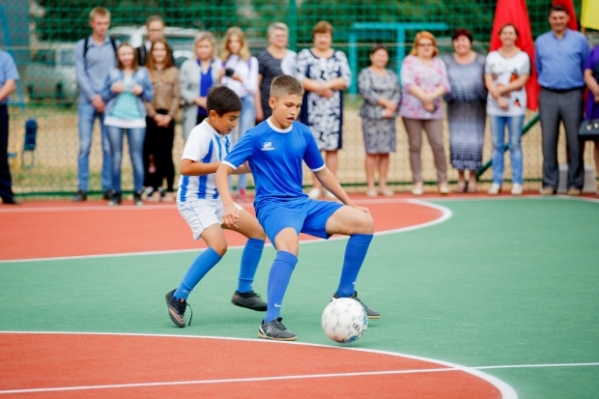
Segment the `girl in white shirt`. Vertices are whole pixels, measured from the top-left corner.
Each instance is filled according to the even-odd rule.
[[[242,104],[242,110],[239,120],[238,133],[232,137],[233,145],[251,128],[255,126],[255,109],[256,105],[255,96],[257,95],[258,83],[258,62],[256,58],[251,56],[246,38],[242,30],[237,27],[232,27],[227,30],[223,43],[223,48],[221,54],[221,58],[223,61],[223,67],[220,72],[221,79],[221,83],[231,89],[241,98]],[[239,175],[237,198],[241,201],[246,202],[250,201],[246,194],[247,180],[247,175]],[[232,186],[232,181],[230,177],[230,186]]]

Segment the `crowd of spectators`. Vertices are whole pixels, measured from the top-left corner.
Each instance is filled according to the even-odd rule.
[[[449,194],[448,161],[443,140],[443,124],[446,116],[450,134],[449,163],[459,172],[455,192],[477,193],[477,171],[481,169],[486,119],[490,122],[492,145],[492,182],[487,194],[496,196],[503,189],[505,130],[511,163],[511,194],[520,196],[523,191],[523,158],[521,139],[527,103],[526,85],[534,65],[538,73],[543,162],[542,195],[554,195],[558,187],[557,143],[560,123],[564,124],[567,140],[567,189],[569,195],[581,195],[584,173],[582,157],[584,144],[577,135],[583,119],[599,119],[599,46],[590,51],[588,41],[581,33],[568,29],[569,14],[563,6],[553,5],[549,13],[550,31],[536,38],[534,61],[516,45],[519,33],[515,25],[507,23],[499,31],[500,47],[484,56],[473,51],[474,36],[467,29],[457,28],[452,37],[453,53],[440,57],[435,37],[427,30],[417,33],[411,53],[403,60],[400,77],[388,68],[389,50],[379,43],[369,51],[370,65],[358,73],[358,90],[364,102],[360,110],[365,151],[366,194],[370,197],[395,195],[386,182],[390,167],[389,154],[397,150],[396,118],[400,116],[406,131],[414,195],[422,195],[424,191],[421,156],[423,130],[432,149],[439,194]],[[194,58],[186,60],[178,70],[174,63],[173,51],[164,37],[165,23],[159,15],[146,20],[146,42],[136,48],[109,38],[110,13],[105,7],[95,7],[88,16],[91,34],[76,44],[76,76],[80,91],[78,106],[79,151],[78,160],[78,189],[72,201],[86,201],[89,181],[89,157],[95,120],[99,120],[103,155],[101,179],[103,194],[109,205],[119,205],[122,199],[121,172],[123,137],[127,135],[134,178],[133,197],[135,205],[143,205],[144,201],[173,201],[175,170],[172,153],[175,134],[175,119],[181,106],[184,140],[194,126],[206,119],[206,97],[210,88],[221,84],[230,87],[242,100],[242,109],[237,131],[232,137],[232,147],[251,127],[272,115],[268,103],[270,84],[277,75],[288,74],[297,77],[305,91],[300,120],[310,128],[330,170],[336,175],[343,142],[343,92],[352,82],[352,73],[345,53],[333,47],[333,27],[326,21],[317,22],[312,31],[313,45],[296,53],[288,49],[289,29],[283,22],[272,23],[268,29],[268,48],[252,54],[243,30],[234,26],[227,30],[219,50],[211,32],[200,32],[194,42]],[[9,53],[0,52],[0,152],[5,153],[8,137],[6,98],[19,78]],[[4,203],[15,203],[7,161],[4,155],[0,161],[0,194]],[[242,174],[236,182],[236,196],[239,201],[248,201],[246,177]],[[311,198],[332,197],[315,178],[308,194]],[[599,169],[599,144],[595,143],[595,162]],[[585,105],[583,94],[586,89],[588,93]]]
[[[396,93],[401,92],[399,112],[408,135],[409,156],[413,177],[413,195],[420,195],[424,193],[420,155],[423,129],[432,148],[440,195],[449,193],[446,158],[442,137],[443,115],[442,98],[446,101],[450,141],[450,163],[458,172],[458,181],[454,191],[461,193],[477,193],[477,170],[481,169],[486,118],[490,121],[492,146],[492,182],[487,194],[496,195],[502,191],[504,168],[504,150],[506,131],[512,171],[511,195],[521,195],[523,191],[523,156],[521,140],[527,104],[526,85],[531,75],[532,64],[536,67],[540,87],[539,108],[542,136],[543,174],[541,194],[552,195],[557,192],[559,179],[557,148],[560,122],[566,133],[568,166],[566,186],[568,195],[581,195],[584,181],[583,152],[585,143],[578,135],[582,120],[599,119],[599,46],[589,52],[589,44],[584,35],[568,28],[569,16],[567,9],[559,5],[552,5],[549,11],[550,31],[538,37],[535,43],[535,60],[516,45],[519,34],[517,27],[510,23],[503,25],[498,33],[501,46],[485,56],[472,51],[473,34],[464,28],[457,28],[452,37],[454,53],[439,58],[435,37],[427,31],[417,33],[412,51],[404,60],[401,69],[401,83],[393,79],[393,71],[383,69],[388,59],[388,51],[379,45],[372,48],[371,66],[360,72],[359,89],[364,101],[361,113],[366,153],[367,196],[392,195],[386,184],[389,166],[388,153],[395,150],[394,128]],[[599,142],[594,143],[595,164],[599,175]],[[379,168],[379,190],[374,186],[374,172],[377,159]],[[582,102],[587,89],[586,109]],[[372,56],[381,52],[380,61]]]

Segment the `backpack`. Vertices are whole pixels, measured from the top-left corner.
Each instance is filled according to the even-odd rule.
[[[87,66],[87,64],[86,55],[88,51],[89,37],[88,35],[84,40],[84,46],[83,53],[84,65]],[[114,51],[115,57],[116,59],[117,51],[117,47],[115,39],[111,37],[109,37],[109,39]]]

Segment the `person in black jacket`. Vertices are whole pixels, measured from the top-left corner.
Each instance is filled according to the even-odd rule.
[[[9,119],[7,103],[9,95],[16,87],[16,82],[20,79],[13,57],[7,52],[0,49],[0,194],[1,202],[5,204],[18,204],[15,198],[12,189],[12,182],[8,160],[7,152],[9,135]]]
[[[145,66],[151,48],[152,42],[158,39],[164,39],[164,33],[165,25],[164,21],[160,15],[154,15],[149,17],[146,21],[146,41],[140,46],[136,49],[138,57],[138,61],[140,66]],[[168,50],[174,64],[174,58],[172,48],[169,47]]]

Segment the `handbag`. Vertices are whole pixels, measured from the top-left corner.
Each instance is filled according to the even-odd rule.
[[[578,135],[580,140],[592,140],[599,141],[599,119],[587,119],[583,120],[579,128]],[[594,102],[592,109],[592,113],[593,115],[598,104]]]

